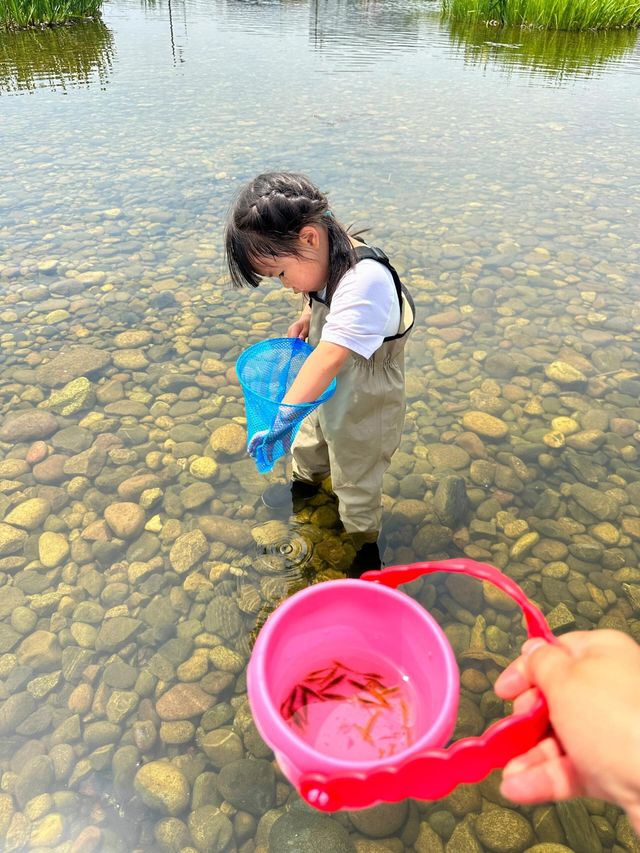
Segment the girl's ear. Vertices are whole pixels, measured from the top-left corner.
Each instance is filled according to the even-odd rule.
[[[306,225],[299,231],[299,238],[304,247],[316,250],[320,247],[320,235],[317,227],[313,225]]]

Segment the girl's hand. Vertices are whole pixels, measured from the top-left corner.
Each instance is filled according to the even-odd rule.
[[[589,796],[614,802],[626,809],[636,830],[640,832],[640,665],[640,647],[626,634],[610,630],[566,633],[554,646],[538,639],[528,641],[523,645],[522,655],[503,672],[495,684],[496,693],[503,699],[513,699],[515,713],[526,710],[539,690],[546,698],[554,734],[523,755],[514,759],[505,767],[501,791],[504,796],[518,803],[535,803]]]
[[[310,323],[310,314],[305,313],[296,321],[290,326],[287,332],[287,337],[295,337],[304,341],[308,338]]]

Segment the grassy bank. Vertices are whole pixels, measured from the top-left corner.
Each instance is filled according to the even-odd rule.
[[[103,0],[0,0],[0,27],[6,29],[18,29],[61,24],[98,17]]]
[[[444,0],[443,8],[445,15],[456,20],[479,21],[489,22],[510,26],[524,26],[573,31],[609,29],[640,26],[640,0]]]

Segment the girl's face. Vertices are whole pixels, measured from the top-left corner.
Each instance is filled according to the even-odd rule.
[[[285,255],[273,257],[260,258],[254,270],[261,276],[278,278],[284,287],[295,293],[305,293],[321,291],[326,286],[329,272],[329,262],[328,237],[325,229],[310,224],[302,229],[299,236],[300,246],[300,255]]]

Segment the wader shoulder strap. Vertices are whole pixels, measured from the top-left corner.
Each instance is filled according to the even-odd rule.
[[[397,272],[390,262],[388,257],[380,248],[363,244],[353,248],[357,261],[368,259],[374,260],[381,264],[388,269],[392,276],[395,288],[401,315],[403,311],[403,298],[406,299],[411,307],[413,317],[415,317],[415,310],[413,301],[409,292],[402,283]],[[330,301],[328,302],[318,297],[316,293],[312,292],[308,294],[309,298],[309,305],[313,300],[330,307]],[[392,341],[400,338],[407,334],[407,333],[413,325],[413,321],[410,327],[402,332],[392,336],[385,337],[384,341]]]
[[[407,300],[411,307],[413,317],[415,317],[415,310],[413,301],[409,292],[402,283],[398,274],[386,255],[383,250],[377,247],[366,245],[354,247],[355,253],[358,261],[366,259],[371,259],[377,261],[388,269],[392,276],[399,304],[401,319],[403,311],[403,297]],[[399,339],[408,333],[413,325],[413,320],[410,327],[395,335],[383,338],[385,342]]]

